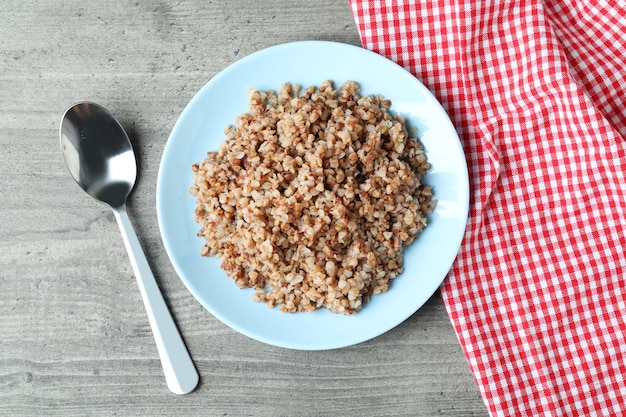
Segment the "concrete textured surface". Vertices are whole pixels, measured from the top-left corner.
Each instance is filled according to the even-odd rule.
[[[160,237],[155,206],[155,187],[162,150],[179,113],[197,90],[224,67],[249,53],[276,44],[298,40],[321,39],[361,45],[347,1],[149,1],[73,0],[63,2],[28,0],[4,3],[0,10],[0,245],[0,416],[175,416],[435,416],[485,416],[486,410],[438,294],[402,325],[371,341],[339,350],[312,352],[293,351],[265,345],[236,333],[206,312],[186,289],[169,262]],[[139,291],[113,215],[107,207],[92,200],[75,185],[62,160],[58,142],[60,116],[69,105],[80,100],[91,100],[106,106],[126,127],[137,152],[139,178],[128,204],[129,214],[157,279],[202,377],[199,387],[190,395],[176,396],[167,389]]]

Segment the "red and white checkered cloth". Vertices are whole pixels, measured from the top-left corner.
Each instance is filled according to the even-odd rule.
[[[626,5],[625,1],[547,0],[476,0],[411,0],[387,1],[349,0],[364,46],[399,63],[419,78],[437,96],[455,123],[466,153],[472,186],[469,224],[459,255],[440,292],[490,414],[496,416],[626,416]]]

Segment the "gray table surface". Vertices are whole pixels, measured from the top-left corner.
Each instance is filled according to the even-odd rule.
[[[188,292],[170,264],[159,234],[155,205],[155,187],[161,154],[171,129],[186,103],[205,82],[231,63],[252,52],[279,43],[312,39],[329,40],[361,45],[347,1],[119,1],[103,0],[39,1],[4,2],[0,10],[0,317],[0,416],[58,415],[63,416],[113,415],[164,416],[287,416],[312,415],[467,416],[488,414],[438,293],[423,308],[394,330],[361,345],[330,351],[296,351],[269,346],[240,335],[210,315]],[[168,392],[143,304],[114,217],[108,208],[92,200],[74,184],[62,160],[57,139],[61,113],[73,102],[84,99],[99,102],[115,114],[128,131],[138,154],[139,178],[128,205],[129,213],[163,293],[201,375],[200,386],[190,395],[180,396]]]

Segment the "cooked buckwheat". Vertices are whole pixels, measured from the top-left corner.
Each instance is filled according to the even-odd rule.
[[[386,291],[392,279],[402,272],[402,246],[410,244],[427,225],[427,216],[435,207],[431,189],[420,181],[429,167],[421,144],[409,135],[402,117],[389,114],[390,102],[377,95],[359,96],[359,85],[352,81],[344,82],[337,92],[331,81],[325,81],[319,87],[311,86],[302,91],[298,85],[284,84],[279,92],[250,90],[249,112],[236,118],[236,125],[225,128],[226,139],[217,151],[208,153],[204,161],[192,166],[194,183],[189,192],[197,198],[196,221],[202,226],[198,234],[206,239],[201,255],[218,255],[222,267],[240,288],[251,287],[257,291],[252,299],[276,306],[286,312],[309,311],[324,307],[333,312],[351,314],[359,310],[371,295]]]

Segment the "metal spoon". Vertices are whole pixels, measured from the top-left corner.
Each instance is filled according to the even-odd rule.
[[[74,179],[82,189],[95,199],[108,204],[112,209],[121,231],[124,243],[130,258],[157,346],[167,384],[170,390],[177,394],[185,394],[191,392],[197,385],[199,378],[198,374],[159,289],[126,211],[126,199],[134,185],[137,171],[135,157],[129,138],[120,124],[106,109],[94,103],[80,102],[69,108],[63,116],[60,128],[60,145],[68,168]]]

